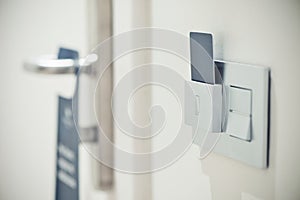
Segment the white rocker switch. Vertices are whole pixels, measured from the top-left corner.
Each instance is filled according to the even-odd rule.
[[[252,112],[251,111],[252,97],[251,90],[244,88],[232,86],[228,87],[229,103],[228,121],[227,124],[226,133],[236,138],[247,141],[251,141],[251,116]]]

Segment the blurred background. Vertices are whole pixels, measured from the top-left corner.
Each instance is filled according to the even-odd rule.
[[[269,169],[257,169],[234,160],[214,153],[202,161],[198,160],[198,149],[192,146],[187,153],[172,166],[152,174],[134,175],[114,171],[114,187],[109,190],[103,190],[93,182],[92,157],[80,146],[80,199],[139,199],[163,200],[167,199],[262,200],[300,200],[300,162],[299,145],[300,81],[299,77],[300,71],[298,60],[300,53],[300,0],[273,1],[269,0],[216,1],[200,0],[70,0],[0,0],[0,174],[0,200],[7,200],[51,200],[55,199],[57,114],[57,94],[69,97],[73,95],[75,80],[73,75],[47,75],[31,73],[23,69],[23,62],[29,58],[47,54],[57,54],[58,48],[62,46],[78,50],[82,57],[87,55],[97,44],[110,35],[114,35],[140,27],[155,27],[173,30],[188,37],[190,31],[213,32],[215,39],[214,46],[216,59],[240,62],[271,67],[271,100]],[[133,56],[118,62],[114,67],[114,82],[140,63]],[[135,149],[148,149],[156,144],[141,146],[131,141],[123,141],[123,137],[116,135],[116,143]],[[159,101],[161,97],[156,89],[146,91],[144,98]],[[189,80],[190,67],[181,68],[174,65],[174,69]],[[146,56],[142,59],[159,60],[160,56],[153,53],[150,58]],[[134,109],[138,117],[140,110]],[[105,23],[107,14],[110,20]],[[150,102],[144,102],[145,107]]]

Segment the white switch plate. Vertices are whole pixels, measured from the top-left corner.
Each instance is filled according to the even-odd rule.
[[[229,62],[220,61],[216,61],[217,66],[221,69],[222,73],[223,82],[225,86],[232,86],[251,89],[252,93],[252,123],[250,124],[251,128],[251,141],[245,141],[225,133],[222,134],[219,141],[215,146],[214,151],[221,154],[243,162],[256,167],[265,168],[268,166],[268,135],[269,99],[269,68]],[[224,103],[228,106],[228,101]]]

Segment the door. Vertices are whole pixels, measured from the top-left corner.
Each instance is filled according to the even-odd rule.
[[[1,164],[0,199],[55,199],[57,121],[58,95],[71,98],[75,89],[75,77],[71,74],[51,75],[34,73],[24,70],[23,63],[30,58],[46,54],[56,54],[60,46],[78,50],[81,57],[85,56],[100,42],[111,35],[112,23],[110,18],[112,1],[88,1],[84,0],[66,1],[42,1],[28,0],[20,2],[1,0],[0,4],[1,48],[0,46],[1,58],[1,102],[0,152]],[[148,189],[150,187],[148,175],[137,176],[119,172],[115,172],[113,188],[105,189],[102,184],[102,180],[112,180],[111,171],[98,163],[86,149],[86,145],[80,145],[80,199],[140,199],[141,195],[151,196]],[[127,23],[129,28],[131,15],[127,15]],[[116,5],[117,11],[121,10],[119,1]],[[117,24],[114,28],[118,30],[121,24]],[[126,7],[131,9],[132,3]],[[134,144],[129,144],[134,148]]]
[[[0,30],[1,73],[0,124],[0,151],[1,165],[0,174],[1,178],[0,185],[0,199],[46,199],[53,200],[55,189],[55,176],[57,121],[58,94],[68,97],[72,96],[75,80],[72,75],[62,75],[56,76],[35,74],[24,70],[23,62],[29,58],[47,54],[56,54],[59,46],[77,49],[83,57],[88,52],[87,13],[87,5],[85,0],[50,1],[28,0],[20,1],[0,0]]]

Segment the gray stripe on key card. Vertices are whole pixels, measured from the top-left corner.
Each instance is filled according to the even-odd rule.
[[[215,73],[213,57],[213,38],[212,34],[206,33],[191,32],[190,35],[190,44],[191,66],[191,76],[193,81],[203,82],[211,84],[215,84]]]

